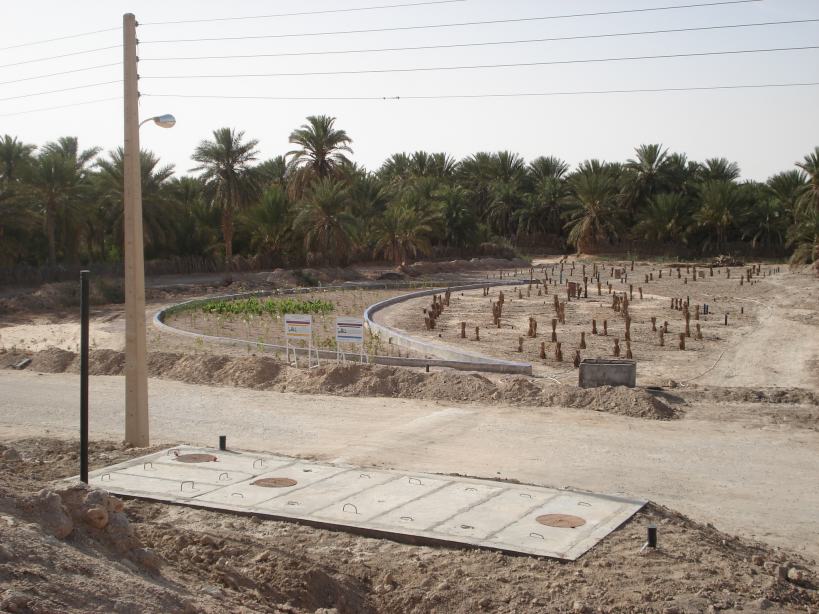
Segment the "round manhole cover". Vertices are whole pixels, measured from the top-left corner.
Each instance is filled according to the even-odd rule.
[[[181,454],[176,456],[174,460],[185,463],[196,463],[213,462],[217,461],[217,457],[210,454],[194,453],[188,454]]]
[[[251,483],[251,485],[263,487],[276,488],[281,488],[290,487],[296,485],[297,481],[290,478],[275,477],[271,478],[265,478],[257,480]]]
[[[546,526],[558,528],[576,528],[585,525],[586,521],[582,518],[577,516],[564,514],[547,514],[536,517],[536,521],[541,524]]]

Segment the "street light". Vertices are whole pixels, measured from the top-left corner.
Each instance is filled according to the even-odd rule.
[[[146,123],[153,120],[155,124],[163,128],[171,128],[175,125],[176,121],[175,117],[171,114],[163,114],[163,115],[152,117],[142,121],[139,125],[140,127]]]

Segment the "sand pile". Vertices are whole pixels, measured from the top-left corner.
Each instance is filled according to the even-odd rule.
[[[391,366],[347,364],[331,364],[309,370],[291,368],[268,356],[250,356],[242,357],[208,354],[184,354],[153,352],[148,355],[148,376],[206,385],[220,385],[311,394],[334,394],[342,396],[375,396],[463,402],[504,403],[521,406],[544,406],[577,408],[642,418],[666,420],[678,417],[679,412],[644,390],[619,387],[607,387],[585,390],[574,387],[537,382],[523,377],[502,378],[496,383],[481,374],[452,371],[435,371],[431,373]],[[53,348],[34,354],[30,368],[35,371],[53,373],[79,371],[79,361],[74,353]],[[90,373],[94,375],[121,375],[124,371],[124,353],[109,350],[90,351],[89,362]]]
[[[690,387],[685,388],[685,397],[692,400],[712,400],[724,402],[740,402],[786,404],[801,404],[819,406],[819,394],[812,391],[800,388],[763,388],[759,389],[749,388]]]

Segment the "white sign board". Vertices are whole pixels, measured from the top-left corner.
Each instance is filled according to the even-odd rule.
[[[363,320],[359,318],[343,317],[338,317],[336,320],[336,343],[364,344],[364,324]]]
[[[286,314],[284,317],[284,326],[286,339],[298,339],[311,341],[312,336],[312,317],[309,315],[302,315]]]

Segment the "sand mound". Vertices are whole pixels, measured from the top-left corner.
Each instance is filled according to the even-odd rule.
[[[391,366],[347,364],[329,364],[313,370],[293,369],[268,356],[235,356],[204,354],[191,355],[155,352],[148,355],[148,376],[176,380],[192,384],[221,385],[312,394],[334,394],[342,396],[377,396],[461,402],[504,403],[522,406],[548,406],[584,409],[641,418],[668,420],[679,416],[677,411],[644,390],[606,387],[586,390],[565,386],[544,385],[523,377],[501,379],[497,384],[481,374],[450,371],[435,371],[431,373]],[[49,373],[79,372],[79,361],[73,352],[52,348],[35,354],[30,366],[31,370]],[[89,370],[92,375],[121,375],[124,371],[124,353],[111,350],[94,350],[89,355]]]
[[[740,402],[786,404],[801,404],[819,406],[819,395],[812,391],[800,388],[764,388],[760,389],[748,388],[728,388],[694,387],[685,390],[685,398],[703,400],[712,400],[724,402]]]
[[[248,358],[236,358],[227,363],[221,370],[214,374],[214,381],[233,386],[260,389],[269,388],[275,383],[282,371],[283,365],[272,358],[266,357],[252,357]]]
[[[32,358],[32,362],[29,366],[30,369],[38,372],[49,373],[61,373],[67,371],[76,357],[76,353],[56,348],[50,348],[36,353]]]

